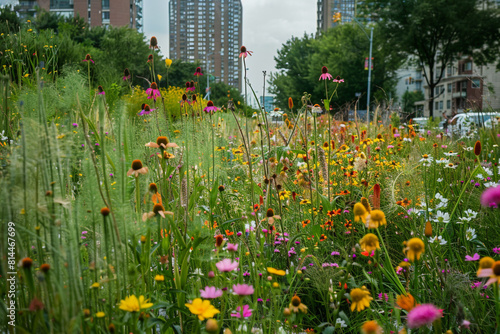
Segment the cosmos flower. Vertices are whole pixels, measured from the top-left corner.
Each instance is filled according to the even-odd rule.
[[[237,285],[233,285],[233,290],[234,294],[241,296],[244,296],[251,295],[254,293],[254,289],[252,285],[242,284],[235,284]]]
[[[220,272],[229,272],[234,270],[238,267],[239,263],[236,261],[231,261],[231,259],[225,259],[221,261],[217,263],[216,262],[216,266]]]
[[[217,287],[206,286],[204,290],[200,290],[201,297],[207,299],[214,299],[222,296],[223,295],[223,291],[219,289],[215,288]]]
[[[244,305],[243,308],[243,317],[246,318],[252,316],[252,310],[249,305]],[[236,309],[236,311],[234,311],[231,313],[231,317],[234,317],[241,318],[241,308],[239,305]]]

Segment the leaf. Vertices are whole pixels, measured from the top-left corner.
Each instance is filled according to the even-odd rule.
[[[263,196],[263,190],[253,181],[252,180],[254,191],[256,194],[257,195]]]

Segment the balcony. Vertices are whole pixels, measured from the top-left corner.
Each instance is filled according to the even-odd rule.
[[[467,96],[467,92],[465,91],[461,91],[463,92],[453,92],[452,94],[452,98],[466,98]]]

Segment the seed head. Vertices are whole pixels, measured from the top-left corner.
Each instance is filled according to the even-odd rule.
[[[40,266],[40,270],[44,273],[47,274],[50,269],[50,265],[46,263],[45,263]]]
[[[156,83],[157,82],[152,82],[150,86],[150,88],[154,90],[158,89],[158,87]]]
[[[30,269],[33,263],[33,260],[31,258],[27,257],[23,259],[22,260],[22,267],[25,269]]]
[[[131,168],[135,171],[140,170],[142,167],[143,169],[143,165],[141,161],[142,160],[137,159],[135,160],[133,160]]]
[[[166,136],[160,136],[158,137],[157,138],[156,142],[159,146],[163,147],[160,145],[162,144],[166,146],[168,144],[168,140]]]
[[[154,36],[152,36],[150,40],[150,48],[154,48],[153,49],[158,47],[158,42],[156,37]]]
[[[100,210],[102,211],[100,211],[102,216],[105,217],[109,215],[110,213],[110,209],[107,207],[105,207]]]

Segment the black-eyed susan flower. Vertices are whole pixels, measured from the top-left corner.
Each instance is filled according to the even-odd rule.
[[[380,249],[380,245],[378,237],[375,234],[371,233],[367,233],[359,242],[360,245],[362,250],[370,253],[375,250]]]
[[[300,297],[299,297],[295,294],[292,298],[292,299],[289,305],[289,308],[292,312],[297,313],[300,311],[301,312],[305,314],[307,313],[307,306],[302,303]]]
[[[369,307],[370,303],[370,301],[374,299],[370,296],[370,292],[364,287],[360,288],[356,288],[351,290],[350,294],[351,302],[352,302],[351,307],[351,311],[355,311],[359,312]]]
[[[127,176],[131,176],[133,175],[138,178],[139,174],[145,174],[148,172],[148,168],[143,166],[142,161],[138,159],[134,160],[133,161],[131,167],[127,173]]]
[[[425,245],[423,241],[421,239],[417,238],[411,238],[407,243],[407,247],[405,248],[405,252],[408,259],[412,262],[416,261],[414,260],[419,260],[422,253],[424,253],[425,249]]]
[[[368,228],[377,228],[380,226],[385,225],[387,224],[384,212],[380,210],[372,210],[368,216],[367,217],[365,225]]]

